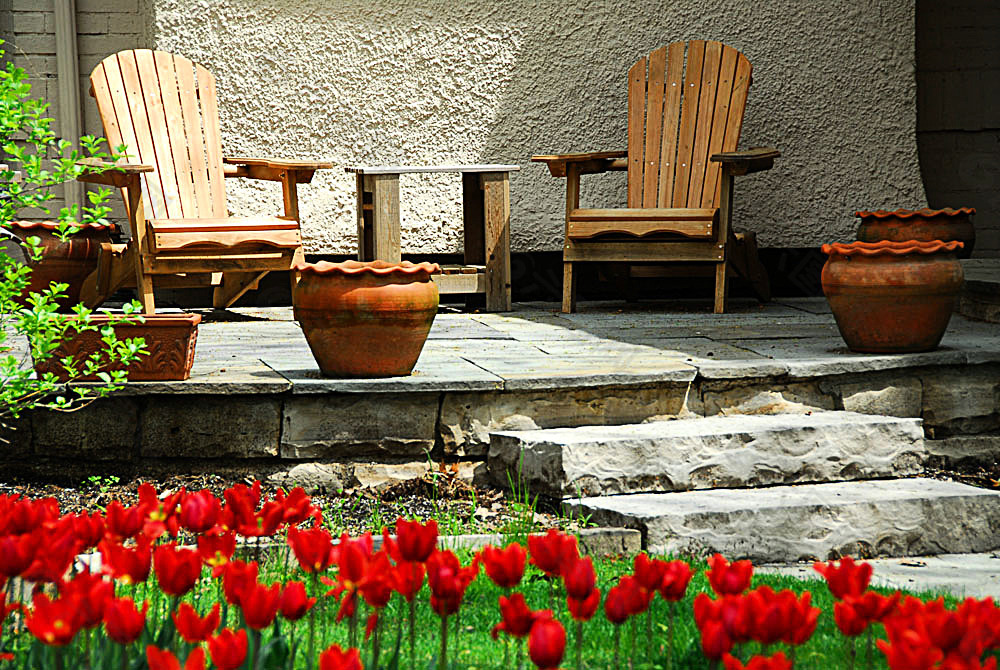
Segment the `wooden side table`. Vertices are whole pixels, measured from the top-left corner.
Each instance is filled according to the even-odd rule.
[[[485,293],[487,312],[511,311],[510,260],[510,199],[509,174],[520,169],[517,165],[484,164],[480,165],[412,166],[350,166],[345,170],[357,176],[358,259],[362,261],[380,260],[400,262],[400,237],[399,176],[405,173],[460,172],[462,180],[464,235],[464,264],[460,266],[445,266],[442,274],[432,276],[441,294]]]

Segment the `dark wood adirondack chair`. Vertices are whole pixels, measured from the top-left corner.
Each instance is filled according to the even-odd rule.
[[[227,308],[271,270],[289,270],[302,255],[296,187],[310,181],[316,169],[331,168],[331,163],[266,159],[223,158],[214,77],[205,69],[178,55],[142,49],[119,52],[103,60],[90,75],[91,92],[97,103],[108,142],[112,148],[124,144],[131,164],[120,164],[113,170],[85,174],[81,180],[121,187],[132,234],[128,245],[103,245],[96,270],[87,280],[80,297],[89,307],[96,307],[121,286],[136,285],[145,313],[155,312],[154,285],[165,287],[215,285],[213,305]],[[243,177],[281,182],[284,208],[283,216],[230,217],[227,212],[224,178]]]
[[[769,169],[780,152],[767,147],[736,152],[751,78],[751,66],[745,55],[719,42],[694,40],[659,48],[637,62],[628,73],[628,151],[533,156],[532,160],[546,163],[553,176],[567,178],[563,300],[563,312],[575,311],[575,263],[602,261],[634,263],[695,262],[715,270],[715,313],[724,313],[729,272],[747,277],[762,300],[770,299],[767,276],[758,258],[754,234],[735,234],[732,228],[732,193],[734,176]],[[580,175],[627,169],[628,175],[627,209],[580,209]]]

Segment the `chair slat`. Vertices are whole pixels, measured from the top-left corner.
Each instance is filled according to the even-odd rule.
[[[684,75],[684,63],[685,43],[678,42],[669,45],[668,49],[662,131],[663,136],[661,152],[658,196],[657,207],[669,207],[672,203],[672,199],[677,148],[677,140]]]
[[[190,162],[197,209],[192,216],[209,217],[213,215],[213,201],[208,176],[209,170],[205,150],[204,136],[197,98],[197,90],[195,80],[195,66],[189,59],[174,55],[174,69],[177,76],[183,119],[184,134],[187,139],[187,149]]]
[[[181,216],[192,217],[197,216],[197,204],[195,198],[190,160],[184,128],[178,81],[171,55],[161,51],[153,52],[159,89],[165,117],[166,129],[174,175],[176,179]]]
[[[134,149],[137,153],[140,162],[157,166],[157,171],[144,175],[144,193],[153,216],[160,218],[167,216],[162,182],[146,109],[143,98],[142,89],[135,52],[130,51],[117,54],[128,107],[131,113],[132,124],[135,135]]]
[[[212,197],[213,216],[220,217],[226,216],[226,202],[222,168],[221,134],[219,122],[215,82],[214,78],[203,66],[196,66],[198,93],[203,120],[209,183]]]
[[[160,178],[164,203],[168,217],[181,217],[183,214],[168,131],[166,115],[160,89],[160,85],[153,52],[147,49],[135,50],[136,66],[145,104],[146,115],[149,125],[150,135],[156,157],[156,171]]]
[[[663,120],[664,85],[666,62],[666,47],[661,47],[650,54],[647,86],[645,158],[643,166],[644,179],[643,184],[642,207],[656,207],[658,193]]]
[[[113,97],[107,70],[110,66],[117,78],[119,91],[121,87],[121,81],[116,58],[112,56],[99,64],[93,71],[90,77],[91,93],[96,101],[107,141],[110,149],[115,150],[122,145],[134,144],[134,139],[128,142],[125,138],[126,133],[133,138],[127,104],[123,97],[119,98],[121,108],[125,116],[120,123]],[[126,192],[124,199],[127,210],[129,200],[126,189],[122,189]],[[123,133],[123,126],[128,130]]]
[[[723,151],[723,145],[735,78],[735,72],[739,53],[736,49],[724,46],[723,51],[715,106],[711,128],[711,137],[709,143],[708,156],[718,153]],[[721,173],[721,164],[709,161],[700,199],[701,207],[711,207],[719,205],[719,180]],[[696,201],[691,201],[692,206]]]
[[[749,88],[751,82],[752,68],[748,59],[743,55],[739,53],[734,80],[733,89],[728,112],[725,135],[723,141],[722,152],[737,151]]]
[[[703,64],[701,88],[698,103],[698,112],[692,156],[690,178],[686,202],[689,206],[700,204],[707,169],[710,164],[708,150],[712,129],[721,62],[722,44],[716,41],[711,41],[706,44],[705,56]]]
[[[646,78],[646,59],[642,58],[629,70],[628,99],[628,185],[627,202],[629,207],[636,207],[641,206],[642,200],[644,158],[643,154],[645,134]]]
[[[677,207],[685,207],[687,203],[688,186],[690,178],[692,153],[694,143],[702,72],[705,50],[705,41],[695,40],[688,43],[687,58],[679,131],[674,184],[671,205]]]

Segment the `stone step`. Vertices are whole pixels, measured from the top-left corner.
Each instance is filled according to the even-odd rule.
[[[957,310],[962,315],[976,320],[1000,323],[1000,259],[977,259],[965,259],[962,262],[965,279]]]
[[[555,497],[747,487],[909,476],[920,472],[925,455],[921,420],[832,411],[807,414],[737,415],[615,426],[594,426],[491,433],[488,466],[493,481],[507,486],[509,473],[519,473],[521,483],[534,493]]]
[[[564,503],[572,514],[587,516],[595,524],[635,528],[642,532],[644,548],[653,553],[705,556],[718,551],[730,558],[748,558],[758,562],[780,562],[834,558],[841,555],[868,557],[980,552],[1000,549],[1000,493],[949,481],[917,478],[770,487],[761,489],[723,489],[655,494],[641,494],[573,499]]]

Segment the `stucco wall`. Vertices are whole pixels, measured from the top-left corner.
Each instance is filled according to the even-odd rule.
[[[773,171],[738,182],[737,226],[757,230],[763,246],[808,246],[854,234],[854,209],[924,205],[915,140],[914,18],[911,0],[763,0],[678,0],[662,4],[643,0],[510,0],[495,2],[424,0],[148,0],[151,41],[155,47],[181,53],[209,67],[218,78],[225,151],[231,154],[327,158],[339,167],[300,190],[308,251],[353,253],[355,242],[354,181],[340,166],[363,163],[511,162],[524,168],[512,181],[512,245],[517,251],[560,249],[564,184],[527,160],[534,153],[612,149],[625,147],[625,72],[640,56],[669,41],[696,38],[718,39],[741,49],[756,67],[741,146],[774,145],[785,154]],[[460,249],[458,186],[453,177],[439,176],[403,179],[403,251],[449,252]],[[280,201],[273,186],[229,181],[231,209],[238,212],[272,212]],[[585,178],[584,203],[615,206],[625,203],[623,175]]]

